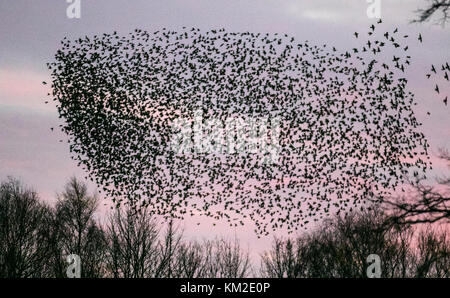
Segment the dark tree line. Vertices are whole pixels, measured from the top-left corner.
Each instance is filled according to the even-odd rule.
[[[218,239],[201,242],[184,240],[181,229],[170,223],[162,230],[159,223],[150,217],[144,209],[138,212],[122,209],[112,212],[103,226],[96,217],[98,206],[98,198],[88,193],[86,185],[74,178],[69,181],[63,193],[59,195],[54,208],[40,201],[36,192],[26,188],[17,180],[10,178],[0,184],[0,277],[28,278],[33,277],[66,277],[67,264],[66,257],[72,254],[80,255],[81,265],[81,277],[119,277],[132,278],[155,277],[248,277],[251,269],[248,253],[242,249],[237,241]]]
[[[183,236],[182,230],[171,222],[163,225],[153,218],[143,209],[138,212],[127,209],[119,209],[111,212],[103,225],[97,218],[99,198],[89,193],[85,184],[73,178],[58,197],[55,206],[50,206],[40,201],[36,192],[26,188],[17,180],[10,178],[0,184],[0,277],[66,277],[67,264],[66,255],[75,254],[81,256],[81,277],[146,278],[171,277],[227,277],[231,278],[256,276],[273,277],[366,277],[367,255],[376,254],[381,258],[382,277],[450,277],[450,236],[445,229],[429,225],[418,227],[399,221],[393,221],[391,215],[379,208],[369,211],[348,214],[330,219],[312,231],[291,239],[274,238],[273,249],[262,254],[260,269],[251,264],[248,251],[244,250],[237,239],[232,241],[224,239],[197,241],[188,241]]]
[[[372,254],[378,254],[381,260],[381,277],[393,278],[416,277],[450,277],[450,238],[448,232],[444,229],[438,229],[428,226],[421,229],[406,225],[392,225],[388,215],[380,209],[357,213],[353,213],[326,221],[317,229],[293,240],[275,239],[272,250],[263,254],[262,259],[261,276],[277,278],[286,277],[294,278],[299,277],[323,278],[321,277],[358,278],[367,277],[367,257]]]

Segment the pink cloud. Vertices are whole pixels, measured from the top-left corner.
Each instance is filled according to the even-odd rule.
[[[49,109],[44,103],[47,93],[51,91],[49,85],[43,85],[42,83],[47,77],[43,74],[27,70],[8,69],[4,70],[0,70],[0,97],[3,104],[15,106],[25,106],[30,108]]]

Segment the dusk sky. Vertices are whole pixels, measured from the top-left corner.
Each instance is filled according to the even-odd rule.
[[[68,3],[64,0],[0,0],[0,180],[9,175],[16,177],[35,189],[43,199],[52,202],[71,176],[83,178],[84,174],[71,159],[65,136],[56,129],[53,133],[49,128],[58,126],[57,112],[53,103],[45,105],[46,95],[51,89],[41,81],[50,81],[50,75],[45,63],[52,61],[63,37],[73,38],[116,31],[124,35],[137,28],[150,31],[165,28],[176,30],[184,26],[206,30],[224,28],[229,31],[274,32],[287,33],[300,41],[307,40],[314,44],[329,44],[344,49],[351,49],[354,42],[353,32],[367,32],[370,25],[377,21],[368,17],[366,11],[369,5],[366,0],[219,0],[150,0],[121,1],[117,0],[81,0],[81,19],[69,19],[66,14]],[[423,123],[422,129],[429,141],[436,175],[448,173],[448,168],[435,157],[439,148],[450,148],[450,106],[443,105],[441,96],[436,96],[433,83],[424,78],[431,64],[440,65],[450,60],[450,26],[444,27],[431,23],[413,24],[409,22],[417,15],[413,12],[427,3],[422,0],[381,0],[381,16],[384,26],[390,30],[398,27],[400,31],[413,37],[411,44],[412,66],[408,74],[410,90],[415,93],[419,104],[415,109],[418,120]],[[257,239],[250,226],[230,230],[225,224],[212,229],[209,221],[205,219],[205,224],[198,226],[186,221],[186,236],[211,237],[219,235],[236,236],[255,253],[267,248],[272,238]],[[449,84],[442,83],[441,94],[450,94]],[[419,31],[423,35],[424,43],[420,45],[416,39]]]

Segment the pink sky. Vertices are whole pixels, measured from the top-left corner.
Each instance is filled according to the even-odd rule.
[[[368,18],[365,11],[367,7],[366,1],[293,1],[271,1],[265,0],[237,1],[233,0],[215,1],[206,0],[150,1],[139,0],[127,5],[122,1],[83,1],[82,19],[68,20],[65,14],[66,1],[55,2],[50,0],[36,1],[13,0],[0,2],[0,180],[9,175],[16,176],[37,190],[45,200],[52,201],[70,176],[84,177],[83,173],[69,157],[68,143],[58,141],[66,137],[56,129],[53,133],[49,127],[57,127],[59,122],[54,104],[44,105],[49,88],[40,83],[50,79],[45,63],[51,60],[63,36],[77,37],[87,34],[95,34],[117,30],[126,33],[138,28],[149,30],[165,27],[175,30],[183,26],[194,26],[205,30],[224,27],[230,31],[282,32],[295,36],[297,40],[308,40],[315,44],[331,43],[341,48],[350,48],[353,41],[352,31],[364,32],[373,21]],[[435,157],[439,147],[450,148],[450,106],[444,107],[441,100],[433,91],[434,85],[424,79],[424,70],[431,64],[439,65],[450,60],[450,25],[446,28],[429,24],[411,25],[409,21],[423,1],[382,0],[382,16],[384,25],[390,28],[398,27],[404,33],[414,35],[422,31],[424,44],[411,50],[416,54],[409,82],[418,99],[417,116],[423,124],[423,130],[430,141],[436,176],[448,172],[447,165]],[[212,228],[212,222],[202,218],[203,225],[196,226],[197,219],[188,219],[184,223],[187,237],[207,238],[223,235],[230,237],[236,236],[241,239],[244,247],[249,246],[254,257],[269,246],[272,238],[257,239],[250,225],[233,229],[224,224]],[[442,81],[441,94],[450,94],[450,85]],[[427,116],[426,111],[430,111],[432,116]]]

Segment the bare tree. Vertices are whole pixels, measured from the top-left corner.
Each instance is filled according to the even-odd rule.
[[[203,246],[199,243],[195,241],[190,242],[181,243],[175,255],[173,265],[173,277],[180,278],[198,278],[207,276],[206,271],[204,250],[206,246]]]
[[[427,277],[450,277],[450,239],[445,230],[438,231],[429,227],[425,228],[427,229],[421,231],[419,235],[415,254],[414,255],[414,261],[416,268],[414,277],[422,278]]]
[[[64,191],[58,196],[58,200],[55,209],[55,217],[54,221],[59,244],[55,249],[55,254],[58,258],[57,250],[61,252],[60,259],[61,264],[57,267],[67,268],[64,257],[70,254],[76,254],[80,256],[82,269],[82,277],[100,277],[104,275],[104,265],[102,261],[104,257],[106,245],[106,240],[104,232],[95,220],[94,216],[97,210],[98,204],[98,199],[96,195],[89,195],[87,189],[87,185],[72,177],[67,184]],[[65,271],[61,272],[65,277]]]
[[[181,243],[174,257],[175,271],[176,273],[174,277],[199,278],[241,278],[248,277],[252,269],[250,262],[249,253],[243,250],[240,245],[238,239],[232,241],[221,238],[213,240],[205,240],[200,243],[196,241]]]
[[[207,263],[207,277],[222,278],[240,278],[247,277],[251,269],[248,252],[243,251],[238,240],[231,241],[223,239],[216,239],[216,240],[204,242],[204,246],[206,251]]]
[[[137,211],[117,209],[110,217],[107,233],[108,237],[108,245],[107,268],[111,276],[115,277],[136,278],[153,277],[158,275],[162,270],[160,264],[161,260],[158,239],[159,232],[157,228],[157,224],[144,209]]]
[[[179,272],[175,271],[176,261],[175,257],[176,257],[178,251],[182,245],[182,241],[183,233],[179,226],[175,226],[173,220],[170,220],[167,227],[165,234],[160,242],[159,247],[160,256],[158,269],[155,274],[155,277],[167,277],[165,278],[179,277]]]
[[[410,182],[412,191],[406,195],[401,196],[383,197],[377,199],[384,204],[388,210],[393,212],[392,220],[397,224],[409,224],[432,223],[440,222],[443,223],[450,223],[450,177],[437,179],[437,184],[432,186],[426,185],[419,181]],[[450,153],[446,150],[440,150],[440,158],[450,163]]]
[[[428,4],[426,8],[422,8],[417,10],[418,18],[412,21],[415,22],[426,22],[432,19],[433,16],[440,15],[437,22],[443,25],[447,22],[449,18],[450,0],[427,0]]]
[[[13,277],[17,278],[24,277],[48,277],[50,273],[48,261],[50,254],[45,237],[48,227],[45,223],[50,211],[48,207],[39,202],[37,194],[32,190],[24,188],[18,180],[10,178],[0,184],[0,277]]]
[[[325,223],[313,232],[298,237],[295,241],[289,240],[275,239],[272,250],[263,254],[262,258],[261,275],[268,277],[293,277],[367,277],[367,257],[371,254],[378,254],[381,259],[381,272],[383,277],[448,277],[448,270],[443,269],[448,265],[448,255],[449,243],[444,234],[434,233],[432,229],[420,232],[418,238],[414,237],[415,229],[406,225],[393,226],[390,222],[387,215],[378,209],[361,213],[352,213],[345,217],[337,217]]]

